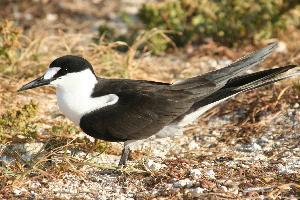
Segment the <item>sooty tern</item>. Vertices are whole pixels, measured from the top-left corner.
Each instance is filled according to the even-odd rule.
[[[250,74],[242,75],[242,73],[261,62],[274,51],[277,46],[275,42],[264,48],[246,56],[221,69],[173,83],[173,84],[159,82],[140,80],[116,79],[106,79],[97,77],[91,65],[88,61],[81,57],[69,55],[63,56],[53,61],[44,75],[21,87],[18,91],[21,91],[45,85],[51,85],[56,87],[56,93],[59,108],[63,114],[76,124],[86,133],[95,138],[113,142],[124,142],[124,146],[119,165],[125,165],[130,151],[129,144],[137,140],[145,139],[155,134],[170,130],[175,130],[169,128],[181,128],[197,119],[204,112],[221,102],[229,98],[242,92],[250,90],[300,74],[300,71],[293,72],[288,74],[284,73],[297,66],[291,65],[265,70]]]

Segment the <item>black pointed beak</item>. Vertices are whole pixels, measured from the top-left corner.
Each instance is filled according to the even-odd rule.
[[[44,77],[42,76],[24,85],[18,90],[16,91],[18,92],[34,88],[50,84],[51,80],[52,79],[44,79]]]

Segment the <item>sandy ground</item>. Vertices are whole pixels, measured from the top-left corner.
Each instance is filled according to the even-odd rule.
[[[114,142],[105,153],[77,151],[72,148],[66,147],[57,151],[51,159],[51,163],[43,170],[47,173],[47,168],[62,170],[57,174],[43,174],[33,169],[21,184],[16,184],[4,197],[42,199],[46,198],[73,199],[139,199],[159,197],[171,198],[243,198],[286,197],[296,199],[299,195],[299,189],[300,151],[299,147],[300,115],[297,92],[289,83],[282,85],[277,85],[240,95],[233,100],[224,103],[206,114],[196,123],[188,127],[183,136],[150,139],[137,146],[128,167],[124,169],[116,169],[122,145]],[[59,114],[54,94],[47,95],[36,92],[17,95],[18,102],[28,102],[32,99],[39,103],[39,121],[50,121],[53,125],[59,121],[68,121]],[[12,144],[14,149],[20,152],[24,160],[42,159],[44,155],[36,156],[45,146],[45,142],[33,142],[25,144]],[[10,165],[15,160],[5,156],[0,158],[6,165]],[[176,60],[164,58],[167,67],[173,64],[180,60]],[[40,133],[45,135],[49,124],[42,124]],[[76,169],[70,170],[64,170],[63,166],[66,162]],[[255,115],[255,122],[248,118],[251,113]],[[75,136],[81,138],[85,135],[82,133]],[[285,100],[292,95],[294,99]],[[285,86],[289,87],[281,94]],[[156,59],[160,62],[162,58]],[[280,99],[275,99],[280,95]]]

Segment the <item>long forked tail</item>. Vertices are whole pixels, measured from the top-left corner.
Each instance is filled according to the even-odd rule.
[[[282,80],[295,76],[300,75],[300,71],[296,71],[288,74],[286,72],[296,67],[296,65],[289,65],[281,67],[272,69],[270,69],[250,74],[235,77],[231,79],[221,88],[210,95],[195,103],[193,105],[188,112],[187,112],[179,118],[174,121],[180,122],[181,125],[185,125],[193,121],[202,114],[209,109],[221,102],[231,97],[243,92],[251,90]]]
[[[289,70],[294,68],[298,65],[289,65],[281,67],[265,70],[250,74],[239,76],[229,80],[224,87],[212,94],[198,102],[193,105],[193,107],[197,107],[198,106],[200,107],[226,98],[239,93],[251,90],[282,80],[295,76],[300,74],[300,71],[297,71],[290,74],[284,74]]]
[[[277,48],[278,44],[276,43],[272,43],[267,46],[259,50],[245,56],[239,59],[227,66],[223,68],[210,72],[206,74],[190,78],[180,81],[174,83],[171,87],[172,90],[187,90],[191,92],[198,94],[196,95],[203,94],[203,96],[212,93],[210,92],[215,91],[222,87],[226,84],[228,80],[240,75],[242,73],[254,66],[258,65],[260,63],[270,55]]]

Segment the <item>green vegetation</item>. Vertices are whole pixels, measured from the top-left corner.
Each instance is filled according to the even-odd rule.
[[[200,40],[207,37],[211,37],[216,41],[228,45],[232,45],[243,40],[252,40],[257,41],[266,38],[270,38],[276,35],[277,32],[287,27],[288,25],[299,26],[299,21],[294,21],[288,20],[292,10],[297,9],[300,13],[300,2],[296,0],[286,1],[277,0],[241,1],[236,0],[232,1],[224,0],[213,1],[191,0],[181,0],[177,1],[164,1],[161,3],[148,3],[143,6],[139,13],[140,18],[148,30],[157,27],[182,33],[183,34],[170,34],[171,37],[177,45],[183,45],[189,42]]]
[[[20,53],[19,50],[20,47],[19,38],[21,34],[21,30],[18,28],[14,26],[12,21],[3,21],[0,25],[0,71],[7,72],[13,71],[14,70],[12,66],[13,66],[16,59],[17,58],[18,58]]]
[[[300,81],[296,82],[293,84],[294,88],[296,88],[296,90],[300,92]]]
[[[79,133],[79,130],[73,125],[71,125],[71,124],[64,121],[60,122],[59,122],[51,127],[52,128],[47,131],[51,133],[51,135],[55,136],[64,135],[70,135],[70,134],[74,135]]]
[[[149,30],[146,30],[142,28],[138,27],[132,27],[132,28],[129,34],[125,35],[117,35],[116,31],[115,30],[104,25],[103,25],[98,28],[98,33],[100,38],[104,38],[110,42],[110,43],[115,42],[126,42],[126,45],[119,45],[113,48],[116,49],[122,52],[126,51],[130,51],[130,47],[132,46],[136,46],[137,42],[139,44],[136,48],[135,50],[143,51],[147,50],[154,54],[159,54],[163,52],[167,49],[167,47],[173,44],[172,40],[168,37],[167,32],[174,32],[172,31],[168,31],[161,29],[153,28]],[[98,43],[104,42],[102,41],[98,40],[94,40]]]
[[[161,3],[148,3],[144,5],[140,11],[139,15],[148,30],[154,27],[159,27],[166,30],[171,30],[183,33],[179,35],[173,34],[171,36],[177,45],[183,45],[191,41],[195,41],[207,37],[211,37],[216,41],[220,42],[227,45],[233,45],[235,42],[243,40],[259,40],[263,38],[269,38],[274,36],[281,29],[286,27],[291,24],[287,17],[291,10],[296,9],[300,2],[295,0],[287,1],[275,0],[243,1],[233,0],[235,1],[221,0],[216,1],[186,0],[178,1],[165,1]],[[297,26],[299,22],[291,25]],[[299,7],[297,9],[300,11]]]
[[[143,29],[148,30],[157,29],[169,31],[166,35],[178,46],[182,46],[192,42],[200,42],[206,38],[211,38],[215,41],[228,46],[231,46],[242,43],[257,43],[265,39],[275,37],[287,28],[294,28],[299,29],[300,25],[299,14],[300,16],[300,2],[296,0],[285,1],[281,0],[261,0],[257,1],[253,0],[247,1],[231,0],[216,0],[212,1],[204,0],[179,0],[177,1],[168,0],[159,2],[152,2],[144,4],[140,10],[138,16],[141,23],[133,23],[128,16],[122,16],[123,21],[130,27],[130,33],[126,36],[121,36],[113,37],[118,32],[102,25],[99,29],[99,35],[105,34],[112,41],[120,40],[126,41],[130,46],[137,36],[137,31]],[[149,39],[145,46],[155,54],[163,52],[170,46],[170,42],[160,35],[156,35]]]
[[[15,110],[9,110],[5,113],[0,116],[0,138],[2,142],[8,139],[33,139],[36,137],[37,133],[38,132],[36,123],[34,121],[37,111],[37,105],[32,102],[28,104],[24,105],[21,109]]]
[[[59,122],[54,125],[49,129],[47,129],[47,131],[51,136],[51,137],[47,142],[46,148],[47,150],[56,148],[61,147],[66,145],[72,140],[72,144],[76,144],[77,150],[81,150],[87,152],[95,151],[96,152],[103,153],[109,146],[108,142],[107,142],[100,140],[95,140],[95,142],[91,142],[88,138],[85,137],[81,138],[74,137],[80,133],[79,129],[74,126],[74,125],[69,123],[65,121],[61,121],[63,122]]]

